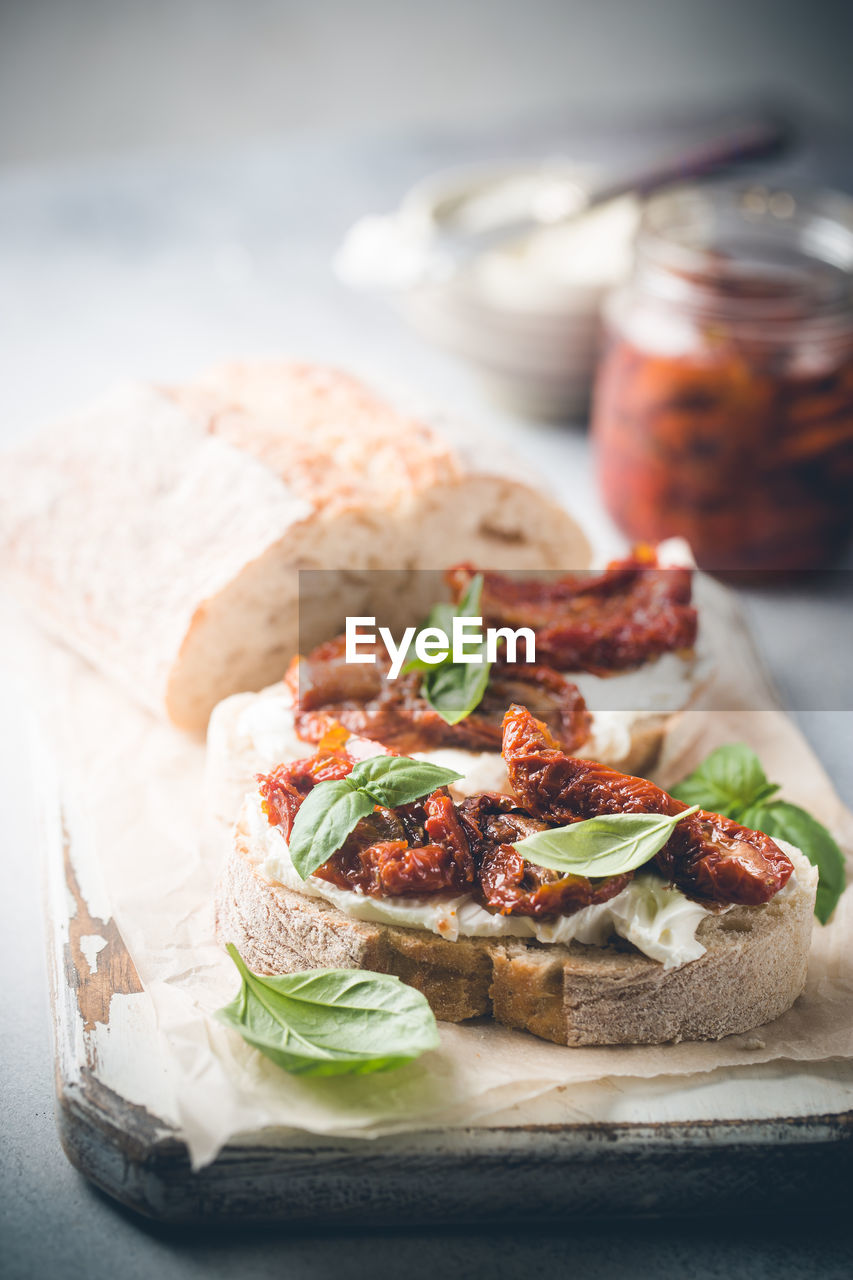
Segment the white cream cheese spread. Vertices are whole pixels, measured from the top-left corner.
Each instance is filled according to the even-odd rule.
[[[424,929],[453,942],[460,937],[530,937],[544,943],[565,944],[574,941],[589,945],[604,945],[614,934],[625,939],[669,971],[700,957],[706,950],[695,934],[710,910],[668,885],[655,873],[640,871],[623,891],[606,903],[592,905],[573,914],[545,921],[519,916],[505,916],[488,911],[467,894],[454,897],[400,897],[376,898],[341,888],[311,875],[304,882],[293,867],[285,838],[279,828],[270,825],[262,809],[259,793],[247,796],[243,815],[253,859],[268,879],[307,896],[323,898],[347,916],[364,921]],[[803,857],[786,845],[784,849],[796,862]],[[795,880],[793,875],[781,893],[786,893]]]
[[[710,673],[710,658],[700,651],[689,656],[667,653],[638,669],[603,679],[583,672],[568,676],[578,685],[592,712],[593,721],[589,739],[578,749],[578,754],[617,767],[630,755],[634,735],[654,718],[670,715],[688,704]],[[281,684],[257,696],[240,711],[235,727],[234,749],[243,757],[252,759],[255,772],[313,754],[314,748],[296,735],[289,691]],[[486,790],[504,792],[509,789],[505,765],[499,752],[473,752],[460,748],[447,747],[412,753],[413,757],[450,767],[464,776],[449,789],[456,798]]]

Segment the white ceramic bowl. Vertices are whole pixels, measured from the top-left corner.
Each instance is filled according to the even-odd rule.
[[[639,203],[628,196],[567,223],[544,224],[534,230],[504,241],[490,245],[465,258],[395,293],[396,304],[411,325],[428,341],[467,361],[480,376],[488,392],[517,413],[551,419],[578,419],[585,415],[598,352],[600,311],[604,296],[624,279],[630,266],[632,240],[639,215]],[[474,166],[437,174],[414,187],[404,199],[399,214],[400,224],[440,246],[447,229],[488,227],[490,221],[537,211],[566,212],[573,186],[580,197],[593,173],[567,161],[555,160],[533,165]]]

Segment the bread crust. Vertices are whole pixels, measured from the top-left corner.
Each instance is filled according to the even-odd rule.
[[[359,968],[394,974],[423,993],[439,1019],[455,1022],[486,1015],[503,1024],[567,1046],[650,1044],[687,1040],[712,1040],[759,1027],[784,1013],[804,989],[817,878],[804,867],[793,887],[761,907],[735,907],[702,920],[697,935],[707,949],[702,957],[671,971],[619,940],[605,946],[549,945],[522,938],[446,940],[425,930],[364,922],[349,918],[326,901],[294,892],[267,878],[255,859],[246,829],[238,824],[216,893],[216,930],[220,943],[234,942],[251,968],[270,975],[314,967]]]

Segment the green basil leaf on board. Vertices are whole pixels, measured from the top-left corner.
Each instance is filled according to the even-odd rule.
[[[289,840],[290,857],[297,872],[304,879],[320,866],[341,847],[360,819],[373,812],[376,802],[365,792],[358,790],[348,777],[343,779],[321,782],[308,794],[297,812]]]
[[[723,814],[737,820],[741,811],[768,798],[779,790],[778,785],[768,781],[757,755],[742,742],[723,746],[710,753],[701,765],[672,789],[672,795],[684,803],[698,805],[706,811]]]
[[[845,860],[838,845],[826,827],[800,807],[782,800],[775,800],[766,805],[759,805],[745,812],[740,820],[746,826],[787,842],[800,849],[819,872],[819,879],[814,913],[823,925],[827,923],[845,887]]]
[[[391,808],[410,803],[433,792],[439,788],[461,779],[462,775],[453,770],[428,762],[405,757],[379,755],[357,763],[349,776],[349,781],[366,793],[378,804]]]
[[[244,1040],[288,1072],[313,1076],[368,1073],[396,1068],[439,1046],[436,1020],[425,997],[393,976],[358,970],[318,969],[273,977],[252,973],[232,943],[226,947],[243,980],[237,997],[215,1013],[218,1020],[239,1032]]]
[[[650,861],[669,839],[675,826],[699,807],[695,806],[673,816],[638,813],[621,813],[599,816],[567,826],[538,832],[513,845],[528,861],[555,871],[595,878],[621,874],[637,869]]]
[[[768,780],[756,754],[744,744],[728,744],[713,751],[699,767],[673,788],[671,793],[682,802],[696,804],[708,811],[723,814],[747,827],[794,844],[818,868],[819,876],[815,913],[822,924],[827,922],[845,886],[845,865],[843,855],[832,835],[820,822],[798,806],[773,798],[781,788]]]
[[[409,758],[381,754],[356,764],[350,774],[342,779],[319,782],[309,793],[297,812],[289,842],[290,858],[298,874],[305,879],[341,848],[360,820],[372,813],[377,804],[390,808],[416,800],[460,778],[457,772],[434,764]]]

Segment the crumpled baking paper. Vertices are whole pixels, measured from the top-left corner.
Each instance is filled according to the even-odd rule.
[[[123,694],[71,653],[37,635],[19,620],[7,624],[3,640],[10,659],[32,676],[31,694],[57,758],[72,852],[82,846],[99,864],[112,913],[155,1009],[181,1126],[195,1166],[203,1166],[234,1136],[269,1128],[334,1137],[362,1138],[455,1125],[507,1123],[507,1109],[537,1098],[537,1122],[556,1121],[567,1086],[604,1079],[666,1077],[676,1087],[681,1078],[722,1068],[786,1060],[813,1062],[853,1056],[853,894],[848,889],[829,927],[815,926],[807,989],[788,1014],[758,1031],[712,1043],[569,1049],[484,1021],[466,1025],[440,1024],[441,1047],[396,1072],[316,1081],[287,1075],[210,1016],[237,991],[237,972],[214,938],[212,899],[221,853],[199,837],[204,827],[202,804],[203,743],[168,726],[127,701]],[[739,709],[731,673],[738,672],[745,700],[771,707],[770,689],[755,697],[763,672],[744,629],[730,610],[726,633],[726,680],[719,699],[726,710],[684,712],[669,737],[656,776],[666,785],[687,773],[716,745],[742,739],[757,750],[769,777],[782,783],[785,797],[808,808],[830,828],[850,856],[853,851],[853,821],[802,736],[780,709]]]

